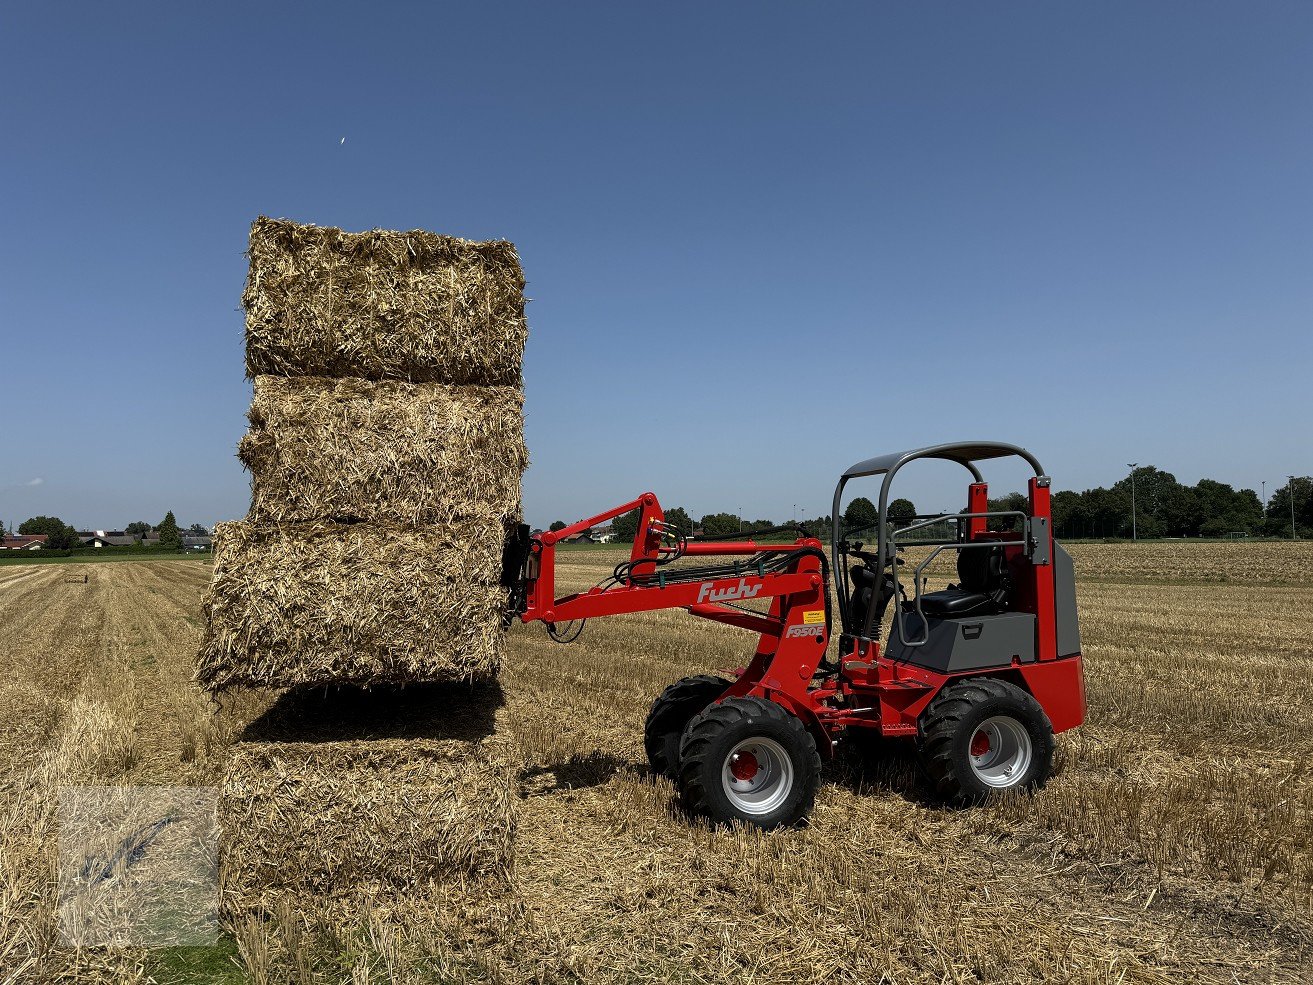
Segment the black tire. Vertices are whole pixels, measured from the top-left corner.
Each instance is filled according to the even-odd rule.
[[[644,743],[649,763],[656,774],[675,779],[678,775],[680,739],[688,723],[726,690],[732,682],[713,675],[698,675],[683,679],[669,686],[653,703],[646,719],[644,734]]]
[[[922,764],[938,795],[951,802],[966,804],[980,803],[1001,792],[1032,791],[1043,786],[1051,773],[1054,747],[1052,725],[1036,700],[1022,689],[996,678],[973,678],[947,686],[932,702],[919,721],[919,747]]]
[[[815,742],[801,721],[782,706],[760,697],[729,698],[704,710],[690,722],[681,741],[679,787],[684,806],[692,813],[704,816],[716,823],[745,822],[767,829],[798,824],[812,811],[822,766]],[[740,776],[737,765],[753,770],[751,776]]]

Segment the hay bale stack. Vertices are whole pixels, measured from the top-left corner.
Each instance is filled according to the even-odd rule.
[[[521,476],[528,462],[523,438],[522,395],[517,388],[460,386],[314,377],[288,378],[261,376],[256,378],[250,430],[239,445],[239,456],[252,475],[251,521],[259,523],[282,523],[329,518],[415,524],[451,524],[470,517],[509,520],[520,515]]]
[[[215,529],[214,575],[204,606],[208,629],[198,659],[197,682],[213,692],[237,685],[283,688],[304,684],[351,683],[366,684],[487,680],[499,672],[504,646],[502,615],[508,597],[500,584],[504,525],[498,520],[463,520],[440,526],[414,527],[377,523],[344,524],[327,522],[263,527],[244,522],[223,523]]]
[[[266,909],[279,898],[291,898],[304,905],[308,897],[330,897],[364,886],[412,887],[435,882],[461,887],[505,885],[510,873],[515,829],[513,774],[505,762],[475,742],[445,739],[427,741],[307,742],[239,744],[227,774],[219,805],[221,840],[220,909],[228,916]]]
[[[527,335],[523,296],[524,280],[514,246],[507,242],[472,242],[419,230],[354,233],[262,217],[252,225],[249,246],[250,271],[243,299],[247,317],[247,375],[307,375],[512,386],[520,385],[522,352]]]
[[[502,585],[503,545],[520,512],[520,478],[528,462],[522,436],[521,361],[526,334],[522,273],[511,243],[473,243],[421,231],[350,233],[261,217],[252,227],[247,290],[247,372],[256,382],[250,430],[238,453],[252,474],[252,506],[246,522],[219,524],[196,680],[212,692],[239,685],[291,688],[238,746],[221,795],[220,913],[248,920],[370,893],[440,889],[461,910],[507,890],[515,830],[512,768],[505,743],[491,737],[500,687],[417,689],[419,683],[493,681],[501,665],[507,592]],[[309,710],[304,686],[334,700]]]
[[[252,505],[246,523],[219,525],[197,681],[211,690],[240,685],[278,687],[332,683],[377,684],[488,679],[500,668],[506,591],[500,586],[502,550],[520,515],[520,479],[528,461],[523,439],[521,361],[526,338],[524,280],[512,243],[476,243],[422,231],[357,233],[260,217],[251,227],[249,279],[242,299],[247,315],[247,372],[256,382],[250,429],[238,452],[252,474]]]

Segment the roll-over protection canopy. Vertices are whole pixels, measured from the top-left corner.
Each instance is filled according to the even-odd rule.
[[[894,472],[909,462],[918,459],[938,459],[957,462],[970,470],[977,481],[981,481],[981,476],[973,462],[1012,456],[1022,457],[1033,468],[1036,475],[1044,475],[1042,467],[1036,458],[1023,448],[1011,444],[995,442],[955,442],[881,455],[860,462],[850,467],[842,476],[846,479]]]
[[[889,540],[888,509],[891,484],[895,474],[908,463],[922,459],[934,459],[955,462],[966,468],[977,483],[984,479],[975,462],[1015,456],[1027,462],[1039,478],[1045,475],[1039,461],[1021,446],[999,442],[972,441],[948,443],[882,455],[867,459],[852,466],[840,477],[834,493],[832,509],[832,557],[845,631],[852,632],[849,622],[849,592],[842,561],[841,542],[841,510],[843,490],[847,482],[854,478],[883,475],[878,502],[878,571],[894,553]]]

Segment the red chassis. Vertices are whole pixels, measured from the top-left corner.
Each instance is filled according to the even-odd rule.
[[[749,537],[733,541],[689,541],[674,548],[656,495],[647,492],[635,500],[555,532],[545,532],[531,539],[524,571],[525,602],[519,618],[554,625],[618,614],[684,607],[692,615],[759,633],[759,641],[750,663],[734,672],[735,679],[716,700],[756,696],[776,703],[800,719],[826,759],[846,729],[877,730],[885,736],[917,737],[919,720],[936,696],[957,679],[987,677],[1004,680],[1033,696],[1057,733],[1082,723],[1085,710],[1081,655],[1057,656],[1053,571],[1015,544],[1004,548],[1015,588],[1013,609],[1034,614],[1037,635],[1034,660],[946,674],[886,656],[878,639],[841,635],[837,670],[824,663],[832,629],[828,562],[819,539],[801,537],[788,545],[759,543]],[[555,555],[557,543],[637,509],[641,513],[624,580],[574,595],[555,597]],[[1051,556],[1048,480],[1030,479],[1030,515],[1042,521]],[[661,569],[676,553],[683,558],[718,557],[731,560],[715,569]],[[979,481],[970,485],[967,515],[987,513],[987,486]],[[968,518],[967,541],[1000,540],[1002,535],[988,533],[984,516]],[[768,613],[749,612],[728,603],[771,599]]]

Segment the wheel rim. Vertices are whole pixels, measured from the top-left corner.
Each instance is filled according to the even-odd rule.
[[[784,748],[776,741],[763,737],[754,737],[738,742],[726,757],[722,769],[722,784],[727,797],[736,810],[749,815],[763,815],[771,813],[783,804],[791,792],[794,782],[793,763]]]
[[[993,788],[1007,788],[1018,784],[1027,773],[1032,759],[1032,742],[1029,734],[1022,724],[1015,719],[1004,716],[994,716],[982,722],[971,736],[969,747],[969,758],[972,771],[981,782]]]

